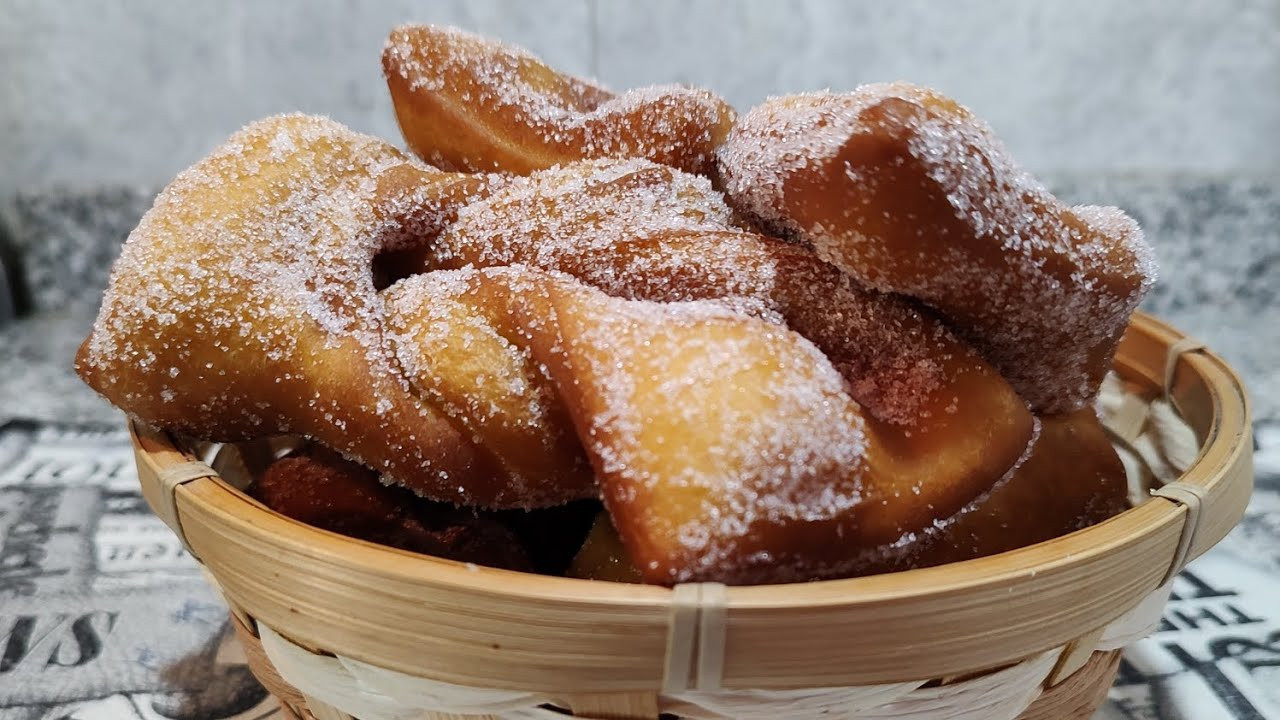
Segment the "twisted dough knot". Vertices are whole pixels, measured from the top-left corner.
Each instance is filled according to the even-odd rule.
[[[1066,207],[1013,162],[988,126],[955,102],[931,90],[905,84],[877,84],[842,94],[822,93],[774,98],[748,112],[719,151],[719,167],[730,201],[743,212],[779,232],[811,245],[820,255],[865,286],[918,299],[941,314],[964,337],[981,350],[1038,412],[1063,413],[1083,407],[1095,397],[1129,318],[1155,279],[1155,263],[1136,223],[1117,208]]]
[[[256,122],[170,183],[128,239],[116,264],[95,327],[77,354],[76,368],[86,382],[130,414],[163,427],[213,440],[235,440],[280,433],[300,433],[355,458],[420,492],[444,500],[473,500],[482,504],[554,504],[591,492],[590,480],[554,489],[552,496],[515,498],[497,481],[498,470],[443,414],[417,399],[387,350],[383,308],[369,271],[374,255],[439,231],[464,197],[481,191],[490,181],[483,177],[445,174],[412,160],[385,143],[321,118],[291,115]]]
[[[126,244],[94,329],[77,356],[77,369],[89,384],[136,418],[189,434],[226,441],[279,433],[304,434],[427,498],[475,508],[532,508],[601,496],[631,561],[645,581],[779,582],[847,575],[951,560],[1043,539],[1104,517],[1123,501],[1123,473],[1087,403],[1151,274],[1137,228],[1117,211],[1066,209],[1016,171],[977,121],[945,98],[904,86],[869,87],[850,95],[779,98],[751,112],[718,152],[729,203],[707,179],[678,168],[707,172],[733,112],[705,92],[665,90],[614,97],[523,54],[455,31],[405,27],[394,32],[383,59],[402,128],[417,154],[452,168],[501,170],[524,177],[446,173],[325,119],[294,115],[254,123],[168,186]],[[369,519],[395,517],[398,536],[421,540],[416,526],[383,503]],[[754,223],[789,235],[793,243],[753,232]],[[1062,505],[1040,501],[1054,490]]]
[[[932,316],[896,298],[860,289],[809,250],[733,228],[731,213],[706,181],[643,160],[584,162],[514,180],[465,206],[434,243],[396,258],[411,277],[388,291],[393,324],[415,332],[403,346],[413,352],[446,344],[453,331],[427,319],[462,300],[469,318],[481,313],[507,338],[509,351],[552,369],[544,395],[565,404],[592,461],[612,519],[645,579],[661,582],[695,579],[756,582],[844,575],[939,561],[957,545],[988,552],[996,545],[1039,540],[1115,510],[1124,491],[1123,474],[1092,412],[1044,420],[1040,439],[1031,445],[1034,421],[1023,402],[987,363]],[[781,368],[810,343],[816,351],[798,366],[824,369],[804,385],[839,379],[829,387],[856,403],[849,421],[821,414],[829,399],[787,405],[782,378],[748,380],[705,357],[758,357]],[[710,303],[755,322],[749,336],[782,334],[787,343],[711,342],[718,331],[699,326],[678,342],[659,342],[653,335],[670,331],[676,308]],[[827,477],[802,462],[809,438],[820,438],[813,462],[849,449],[829,433],[847,441],[861,435],[861,449],[837,463],[842,472]],[[1096,456],[1060,494],[1064,504],[1020,503],[1061,481],[1064,458]],[[714,400],[691,391],[718,389],[727,397],[764,393],[750,418],[717,414]],[[825,501],[859,499],[846,507],[823,507],[817,498],[787,499],[787,482],[830,493]],[[777,454],[746,432],[756,420],[786,438]],[[610,422],[625,417],[658,435],[640,442]],[[424,385],[451,382],[429,362],[410,379]],[[976,501],[964,521],[939,533],[932,524]],[[506,286],[521,277],[518,300],[493,299],[491,285]],[[463,393],[478,409],[498,406],[480,388]],[[681,364],[679,348],[696,353],[702,364]],[[674,425],[671,418],[686,412],[699,419],[696,424]],[[633,389],[665,384],[664,391],[650,396]],[[845,473],[861,477],[852,488],[840,485]],[[565,275],[604,291],[609,297],[590,292]],[[422,363],[401,356],[403,368],[422,368]],[[613,369],[604,379],[589,374],[596,368]],[[1093,514],[1062,510],[1091,505]],[[696,466],[704,456],[717,459],[714,465]],[[536,298],[562,298],[548,306]]]
[[[383,68],[402,132],[414,152],[432,164],[448,169],[524,173],[582,159],[642,157],[693,172],[708,172],[714,167],[714,148],[722,142],[734,119],[734,111],[724,100],[707,91],[672,85],[643,88],[617,95],[596,84],[558,72],[525,51],[453,28],[408,24],[392,31],[383,54]]]
[[[524,51],[449,28],[407,25],[392,32],[383,55],[385,73],[404,135],[419,156],[449,168],[527,173],[561,163],[590,158],[640,157],[721,179],[730,202],[745,218],[809,246],[863,286],[921,300],[995,365],[1037,412],[1066,413],[1083,407],[1094,397],[1132,312],[1155,280],[1154,260],[1137,224],[1116,208],[1066,207],[1014,163],[988,127],[959,104],[931,90],[902,83],[867,85],[845,94],[819,93],[772,98],[749,112],[735,127],[732,109],[709,93],[685,88],[649,88],[616,97],[599,87],[556,71]]]

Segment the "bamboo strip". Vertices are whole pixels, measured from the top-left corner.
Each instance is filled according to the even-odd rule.
[[[1051,687],[1056,685],[1077,672],[1092,656],[1106,630],[1106,627],[1100,627],[1081,636],[1067,645],[1059,657],[1057,663],[1046,681],[1047,686]]]
[[[651,692],[631,692],[629,693],[611,693],[607,694],[581,693],[571,695],[566,699],[569,707],[577,717],[594,717],[603,720],[657,720],[659,716],[658,694]]]

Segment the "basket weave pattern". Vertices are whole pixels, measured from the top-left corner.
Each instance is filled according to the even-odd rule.
[[[855,688],[817,689],[801,693],[726,693],[685,698],[664,697],[659,704],[665,711],[682,710],[678,717],[695,719],[777,717],[781,707],[790,715],[859,718],[1015,718],[1019,720],[1059,720],[1089,717],[1105,697],[1111,684],[1125,644],[1150,632],[1168,595],[1164,592],[1146,610],[1115,622],[1106,637],[1099,640],[1099,646],[1116,648],[1075,655],[1079,667],[1062,665],[1069,657],[1065,649],[1051,651],[1001,670],[960,681],[923,687],[923,682]],[[359,663],[309,651],[264,627],[262,636],[236,617],[233,624],[257,678],[295,715],[305,719],[315,717],[310,708],[322,708],[323,720],[354,717],[330,703],[344,706],[362,720],[420,717],[429,720],[452,720],[456,718],[519,720],[563,720],[565,712],[554,708],[571,708],[579,718],[654,718],[658,712],[641,707],[628,714],[613,712],[592,716],[581,714],[583,698],[540,698],[531,694],[492,692],[491,702],[480,701],[487,692],[361,667]]]
[[[1103,701],[1112,682],[1122,654],[1120,650],[1093,653],[1082,667],[1058,684],[1046,689],[1018,716],[1016,720],[1059,720],[1089,717]],[[236,633],[246,652],[250,667],[263,685],[279,700],[286,713],[300,720],[311,720],[316,717],[308,708],[308,699],[299,690],[282,679],[264,650],[260,638],[238,620],[233,620]],[[566,714],[547,708],[535,708],[516,714],[506,714],[504,718],[546,718],[550,720],[564,720]],[[429,711],[415,716],[429,720],[452,720],[463,718],[486,720],[499,717],[495,715],[466,715]],[[598,716],[601,720],[626,717],[611,713]],[[830,717],[849,717],[842,711],[832,713]],[[988,712],[995,710],[989,704],[979,709]],[[999,717],[995,715],[977,714],[974,718]],[[349,716],[326,706],[337,713],[340,718]],[[312,697],[311,703],[325,705]],[[936,693],[946,700],[947,694]],[[887,717],[882,714],[865,717]],[[777,717],[777,709],[769,711]],[[901,713],[889,717],[905,717]]]
[[[168,435],[140,426],[133,427],[144,496],[199,560],[227,599],[254,672],[292,714],[318,720],[498,719],[657,718],[660,713],[691,720],[777,718],[922,718],[990,720],[1088,718],[1106,695],[1123,646],[1149,633],[1158,621],[1177,571],[1222,538],[1241,516],[1252,487],[1248,408],[1237,378],[1221,360],[1154,319],[1138,314],[1121,344],[1116,370],[1099,403],[1128,470],[1158,496],[1093,528],[1004,555],[907,573],[788,586],[731,588],[709,583],[663,588],[549,578],[458,565],[331,535],[269,513],[233,487],[260,448],[228,447],[207,466]]]

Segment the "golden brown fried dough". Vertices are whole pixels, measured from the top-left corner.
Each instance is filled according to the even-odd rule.
[[[596,518],[586,539],[565,574],[570,577],[594,580],[633,583],[641,583],[641,574],[630,561],[620,538],[607,513],[602,511]]]
[[[965,362],[995,377],[986,364],[935,319],[897,298],[863,290],[809,250],[782,241],[736,230],[729,209],[707,180],[641,160],[575,163],[518,179],[461,209],[455,222],[431,244],[400,260],[411,272],[520,264],[569,274],[614,296],[657,301],[743,298],[784,320],[789,327],[818,345],[850,384],[853,397],[879,420],[913,426],[929,409],[930,397],[948,397],[943,356],[957,367]],[[1022,412],[1021,435],[1012,440],[997,462],[1013,462],[1029,437],[1031,418]],[[1012,392],[993,381],[995,404],[1012,399]]]
[[[405,489],[383,485],[375,472],[318,446],[312,446],[303,453],[276,460],[255,482],[250,491],[273,511],[323,529],[369,541],[444,558],[515,570],[531,570],[532,566],[516,536],[496,519],[473,511],[420,499]]]
[[[251,125],[173,181],[130,236],[116,265],[96,324],[77,355],[76,369],[88,384],[131,415],[145,422],[208,439],[233,440],[280,433],[302,434],[349,455],[423,494],[436,499],[484,504],[503,492],[501,472],[446,417],[413,396],[388,352],[380,300],[373,287],[371,261],[378,252],[428,238],[451,216],[460,199],[487,186],[487,178],[441,173],[408,158],[390,146],[322,118],[294,115],[271,118]]]
[[[641,157],[694,172],[708,172],[714,167],[714,148],[723,140],[733,122],[734,112],[723,100],[708,91],[675,86],[654,86],[616,95],[595,84],[560,73],[523,50],[452,28],[408,24],[392,31],[383,54],[383,67],[399,124],[410,148],[422,158],[442,168],[470,171],[499,171],[519,174],[585,158]]]
[[[502,491],[490,499],[492,504],[507,507],[547,507],[582,498],[596,497],[598,493],[589,464],[559,395],[539,360],[530,355],[518,314],[538,312],[539,294],[532,291],[522,296],[511,293],[506,286],[473,282],[469,277],[451,273],[436,273],[417,283],[398,283],[384,292],[395,354],[413,391],[459,423],[473,441],[496,461],[506,478]]]
[[[815,347],[784,328],[740,315],[709,302],[659,303],[619,300],[567,282],[549,289],[557,329],[553,343],[564,355],[548,362],[595,466],[606,505],[635,564],[648,582],[670,583],[695,580],[758,581],[795,570],[794,560],[844,554],[857,540],[840,549],[828,527],[808,532],[817,520],[838,525],[860,501],[866,468],[865,441],[859,408],[843,391],[841,379]],[[797,548],[798,558],[789,557],[784,548]],[[776,559],[761,565],[760,556]]]
[[[813,341],[843,376],[849,394],[867,410],[886,471],[876,489],[887,494],[918,492],[916,478],[935,478],[935,488],[957,477],[959,492],[983,491],[1021,456],[1031,436],[1032,418],[1022,401],[991,367],[935,320],[898,299],[860,289],[805,248],[731,229],[730,213],[705,180],[642,161],[597,161],[558,168],[517,180],[460,210],[457,221],[415,260],[421,270],[519,264],[571,274],[615,296],[658,301],[720,299],[778,320]],[[862,531],[877,544],[890,543],[911,530],[928,524],[938,507],[920,503],[916,512],[904,509],[865,519]],[[618,359],[633,369],[635,356],[626,355]],[[987,478],[988,486],[977,488],[971,478]],[[847,567],[822,572],[847,572]],[[878,561],[868,552],[866,562]]]
[[[926,567],[992,555],[1055,538],[1102,521],[1128,508],[1126,476],[1122,465],[1092,409],[1083,409],[1072,414],[1041,419],[1035,443],[1026,458],[990,491],[951,519],[941,524],[941,531],[923,533],[917,541],[904,546],[905,552],[888,551],[877,557],[870,555],[862,572],[868,573]],[[641,582],[640,574],[631,561],[607,513],[601,513],[566,574],[571,577],[620,582]]]
[[[657,303],[613,298],[569,278],[518,267],[438,271],[405,279],[385,292],[393,326],[411,326],[427,307],[455,302],[485,308],[480,315],[508,319],[506,342],[545,372],[592,463],[608,509],[634,563],[649,583],[705,580],[744,583],[851,574],[878,565],[885,554],[906,551],[912,534],[958,511],[988,489],[1024,452],[1032,424],[1020,399],[992,373],[963,353],[944,359],[945,384],[926,404],[938,421],[910,428],[866,418],[830,362],[810,342],[773,321],[741,314],[741,301]],[[491,398],[486,408],[519,408],[524,404]],[[522,384],[503,383],[495,390],[511,392]]]
[[[910,563],[914,568],[991,555],[1048,540],[1105,520],[1128,507],[1126,476],[1121,462],[1093,408],[1084,408],[1068,415],[1041,418],[1039,434],[1026,460],[1004,481],[994,487],[991,493],[948,523]]]
[[[1013,163],[987,126],[961,106],[931,90],[903,84],[867,85],[850,93],[797,95],[771,99],[744,116],[718,153],[720,173],[732,205],[765,224],[813,246],[818,254],[869,287],[915,297],[940,312],[959,333],[981,350],[1036,411],[1054,414],[1078,409],[1094,397],[1130,315],[1153,281],[1155,267],[1138,225],[1116,208],[1067,208]]]
[[[961,560],[1057,536],[1116,513],[1126,502],[1123,471],[1089,405],[1130,313],[1153,281],[1150,254],[1136,225],[1117,209],[1064,206],[1012,164],[989,130],[962,107],[930,90],[900,84],[771,99],[732,131],[734,111],[712,93],[674,86],[617,94],[556,71],[523,51],[452,29],[407,25],[392,32],[382,62],[400,126],[414,153],[457,173],[437,170],[325,119],[288,115],[255,123],[170,184],[127,242],[95,327],[75,361],[85,381],[137,419],[218,441],[294,432],[323,443],[268,467],[252,491],[280,512],[333,531],[435,555],[525,571],[562,572],[577,576],[620,581],[762,583],[849,576]]]
[[[950,374],[946,402],[983,411],[958,423],[944,417],[941,427],[907,429],[866,418],[830,362],[810,342],[778,325],[716,309],[712,302],[658,303],[618,300],[562,284],[552,292],[558,337],[572,381],[557,381],[595,465],[607,507],[633,561],[648,582],[719,581],[729,583],[779,582],[862,573],[907,544],[916,532],[953,513],[982,493],[1016,461],[1029,438],[1018,427],[1026,408],[994,373]],[[996,459],[1010,446],[1012,458]]]

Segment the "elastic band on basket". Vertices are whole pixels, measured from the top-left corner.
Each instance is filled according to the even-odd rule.
[[[672,592],[663,675],[663,691],[667,693],[683,692],[689,688],[695,642],[697,635],[699,608],[701,589],[699,584],[681,584],[674,587]]]
[[[725,585],[718,583],[703,583],[702,588],[701,607],[699,621],[699,631],[697,677],[696,688],[700,690],[719,690],[722,682],[726,634],[727,590]]]
[[[1179,361],[1184,354],[1191,352],[1196,352],[1206,349],[1205,345],[1195,338],[1185,337],[1172,344],[1167,352],[1163,387],[1166,398],[1171,397],[1174,374]]]
[[[721,583],[688,583],[675,586],[672,593],[671,608],[663,673],[663,692],[670,694],[691,690],[720,690],[723,675],[727,588]]]
[[[194,558],[198,559],[188,543],[182,528],[176,505],[176,488],[181,485],[199,479],[218,476],[216,472],[207,464],[196,460],[164,467],[159,470],[158,477],[162,491],[158,499],[163,505],[164,515],[171,529],[177,536],[185,550]]]
[[[1186,507],[1188,512],[1178,546],[1168,571],[1160,583],[1161,587],[1170,582],[1185,566],[1198,532],[1205,492],[1204,488],[1182,481],[1175,481],[1150,491],[1153,496],[1162,497]]]

